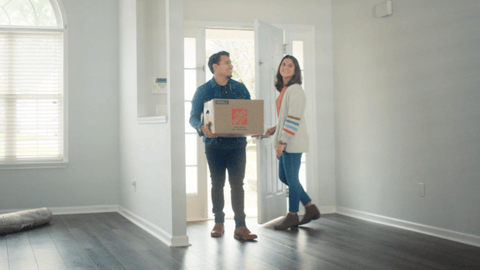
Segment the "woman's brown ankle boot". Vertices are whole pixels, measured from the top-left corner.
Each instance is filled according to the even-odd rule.
[[[284,219],[282,223],[279,224],[274,226],[274,229],[277,230],[285,230],[289,228],[293,229],[292,230],[297,228],[299,223],[299,220],[298,215],[288,214],[287,215],[285,219]]]
[[[304,216],[300,222],[299,225],[302,225],[308,223],[312,220],[316,220],[316,219],[320,218],[320,212],[317,207],[313,204],[311,205],[306,207],[306,211]]]

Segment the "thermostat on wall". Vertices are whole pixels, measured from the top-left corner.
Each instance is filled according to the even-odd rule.
[[[167,79],[165,78],[155,78],[155,83],[160,84],[162,83],[165,84],[167,83]]]
[[[157,94],[166,94],[166,89],[167,79],[165,78],[154,78],[154,82],[152,90],[152,93]]]

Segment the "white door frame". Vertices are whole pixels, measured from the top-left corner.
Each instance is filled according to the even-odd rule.
[[[197,136],[197,194],[191,194],[187,193],[186,197],[187,203],[187,221],[208,220],[208,187],[207,164],[202,137]],[[190,37],[196,39],[196,83],[197,87],[202,85],[206,82],[205,75],[205,70],[206,66],[205,59],[205,29],[201,27],[184,27],[184,38]],[[187,99],[191,99],[194,97],[189,97]]]
[[[315,195],[309,197],[315,197],[319,192],[315,188],[318,186],[314,182],[319,180],[315,178],[315,165],[314,161],[318,161],[318,154],[315,150],[318,144],[317,125],[316,89],[315,70],[316,65],[315,61],[316,57],[315,50],[315,27],[312,25],[288,24],[272,24],[272,25],[285,30],[285,33],[299,33],[309,40],[304,42],[304,59],[306,73],[305,74],[308,79],[307,84],[309,89],[305,89],[307,100],[307,109],[306,113],[311,116],[307,121],[310,146],[311,151],[307,155],[307,189],[309,193]],[[203,32],[203,46],[205,46],[205,28],[210,28],[238,30],[243,29],[254,30],[253,20],[251,23],[237,22],[207,21],[195,21],[185,20],[184,25],[185,31],[195,29]],[[199,188],[201,182],[200,177],[204,177],[207,182],[206,168],[207,164],[205,155],[202,147],[199,147],[197,163],[199,170],[198,174],[199,184]],[[197,84],[201,78],[205,79],[205,73],[201,76],[197,75]],[[199,57],[199,47],[197,47],[197,62],[200,67]],[[202,48],[203,57],[203,61],[205,61],[205,47]],[[199,146],[203,146],[203,142],[199,139]],[[205,188],[205,198],[208,196]],[[200,167],[201,161],[203,164],[201,169]],[[205,62],[205,68],[207,67]]]

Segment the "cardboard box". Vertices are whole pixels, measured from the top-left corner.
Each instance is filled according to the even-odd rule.
[[[204,123],[213,122],[211,127],[212,133],[224,137],[242,137],[264,133],[264,105],[263,100],[226,99],[214,99],[204,103]]]

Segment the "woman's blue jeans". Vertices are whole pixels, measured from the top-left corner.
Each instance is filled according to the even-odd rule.
[[[299,212],[299,202],[301,201],[304,206],[311,201],[311,200],[307,194],[304,190],[299,180],[299,172],[300,170],[302,153],[288,153],[284,152],[279,160],[279,177],[281,181],[289,187],[289,212]]]

